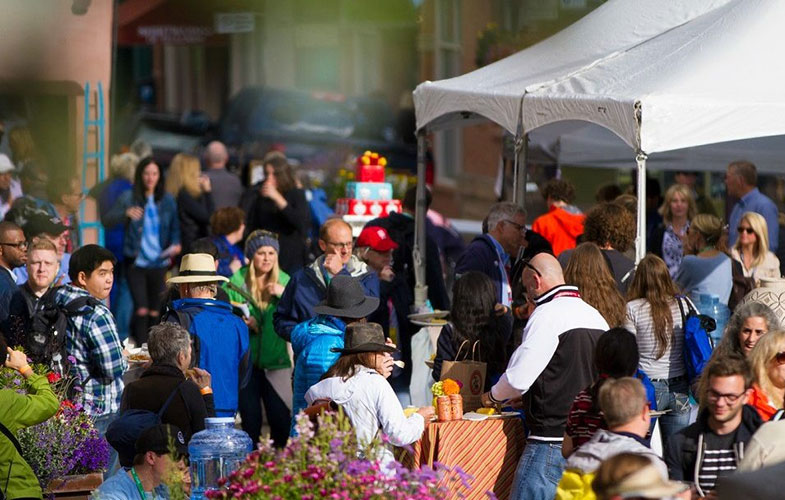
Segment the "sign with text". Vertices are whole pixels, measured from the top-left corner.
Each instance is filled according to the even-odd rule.
[[[249,33],[255,31],[255,20],[254,13],[250,12],[235,12],[231,13],[215,13],[215,31],[220,34],[245,33]]]

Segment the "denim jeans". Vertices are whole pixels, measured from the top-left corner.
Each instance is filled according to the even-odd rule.
[[[671,411],[659,417],[660,426],[660,430],[663,442],[663,449],[666,449],[669,438],[690,424],[690,416],[691,408],[689,398],[689,385],[685,376],[679,378],[664,380],[652,380],[655,390],[657,405],[657,410],[661,411],[670,409]]]
[[[125,278],[124,271],[122,266],[118,266],[120,272],[116,274],[116,278],[110,296],[110,309],[114,316],[120,340],[123,341],[129,336],[131,320],[133,313],[133,303],[127,281]]]
[[[561,478],[565,464],[565,460],[562,456],[562,443],[528,440],[516,472],[510,500],[554,500],[557,486]]]

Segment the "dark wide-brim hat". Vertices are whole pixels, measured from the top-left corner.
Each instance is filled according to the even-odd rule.
[[[327,298],[312,308],[314,313],[318,314],[357,319],[364,318],[376,310],[379,305],[378,297],[367,296],[359,280],[347,275],[337,275],[331,280],[327,290]]]
[[[370,352],[394,352],[397,350],[394,346],[386,344],[383,330],[380,324],[374,323],[353,323],[346,326],[344,341],[344,348],[331,348],[331,351],[343,354],[352,354]]]

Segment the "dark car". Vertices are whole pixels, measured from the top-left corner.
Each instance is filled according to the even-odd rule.
[[[329,169],[344,165],[347,157],[370,149],[387,157],[390,168],[416,171],[416,146],[404,143],[395,134],[395,115],[384,100],[372,97],[346,98],[333,94],[274,89],[263,87],[250,87],[241,91],[229,102],[219,124],[219,139],[226,144],[234,161],[244,167],[251,159],[263,157],[265,153],[274,148],[283,149],[288,157],[297,161],[304,167]]]
[[[134,116],[130,124],[128,134],[122,139],[125,145],[130,146],[134,141],[141,140],[149,144],[153,151],[153,158],[162,168],[166,169],[174,156],[179,153],[185,153],[199,156],[203,147],[206,135],[210,130],[211,126],[207,116],[200,112],[191,112],[180,114],[141,112]]]

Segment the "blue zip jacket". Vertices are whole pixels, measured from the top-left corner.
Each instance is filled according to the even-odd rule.
[[[462,275],[470,271],[479,271],[488,276],[494,283],[497,293],[497,300],[501,302],[502,298],[501,295],[505,278],[502,274],[498,262],[499,258],[493,242],[486,233],[473,239],[456,263],[454,272],[456,280]],[[510,256],[513,259],[517,256]]]
[[[232,314],[232,306],[228,303],[211,299],[187,298],[174,301],[172,307],[176,314],[167,315],[166,321],[177,322],[186,329],[199,340],[199,367],[210,373],[214,397],[216,417],[233,417],[238,407],[238,390],[248,384],[251,372],[248,328],[238,316]]]
[[[101,221],[106,228],[125,223],[125,235],[123,245],[123,253],[126,258],[134,259],[139,254],[143,230],[143,217],[135,221],[128,218],[125,213],[128,208],[132,206],[145,207],[146,200],[134,199],[133,190],[128,190],[121,195],[110,212],[102,216]],[[181,243],[179,218],[175,199],[169,193],[165,193],[156,203],[160,222],[159,236],[161,248],[163,250],[174,244]]]
[[[292,330],[291,341],[295,360],[293,398],[293,410],[292,431],[293,433],[297,414],[307,406],[304,396],[308,389],[319,381],[322,376],[336,361],[341,354],[332,352],[330,348],[343,348],[344,340],[345,324],[339,319],[331,316],[317,315],[316,317],[299,324]]]

